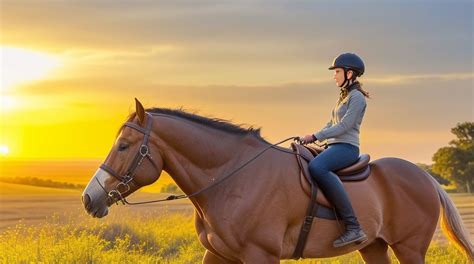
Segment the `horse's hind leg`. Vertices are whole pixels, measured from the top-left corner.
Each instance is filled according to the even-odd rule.
[[[386,242],[382,239],[379,238],[373,241],[373,242],[362,249],[359,250],[360,253],[365,262],[369,264],[375,263],[376,264],[383,264],[390,263],[390,259],[388,255],[388,246]]]
[[[393,250],[397,258],[401,264],[405,264],[407,263],[412,264],[425,263],[425,256],[429,246],[431,240],[425,239],[421,239],[421,237],[413,237],[394,244],[390,246]]]

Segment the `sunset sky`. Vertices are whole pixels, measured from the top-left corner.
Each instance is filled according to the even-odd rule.
[[[1,87],[0,158],[23,159],[104,159],[110,148],[117,130],[130,112],[134,111],[134,97],[140,99],[145,107],[183,108],[206,116],[217,117],[262,128],[262,136],[272,143],[288,137],[316,132],[329,121],[331,111],[339,95],[339,90],[332,78],[332,71],[327,70],[334,57],[343,52],[356,52],[366,62],[366,73],[360,80],[371,95],[361,129],[361,152],[370,154],[373,159],[390,156],[399,157],[414,162],[430,163],[435,151],[453,139],[450,129],[459,122],[474,121],[473,21],[473,1],[172,1],[12,1],[0,1]]]

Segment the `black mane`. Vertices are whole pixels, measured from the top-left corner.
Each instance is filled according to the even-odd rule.
[[[214,118],[202,116],[184,111],[182,108],[178,109],[158,108],[149,108],[145,110],[145,111],[151,114],[163,114],[182,118],[213,128],[230,133],[244,136],[249,134],[266,143],[268,143],[260,134],[261,128],[255,128],[252,126],[246,127],[242,127],[245,125],[239,124],[240,125],[233,124],[228,120],[218,118]],[[128,121],[130,121],[134,119],[137,113],[133,113],[129,116]]]

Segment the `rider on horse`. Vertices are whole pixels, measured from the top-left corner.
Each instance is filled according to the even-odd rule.
[[[357,161],[360,153],[359,148],[359,139],[360,127],[366,108],[366,102],[365,97],[368,97],[368,93],[361,88],[361,84],[355,79],[364,73],[365,69],[364,63],[356,54],[350,53],[344,53],[335,58],[332,65],[329,69],[334,71],[334,78],[337,84],[340,88],[340,96],[338,102],[333,110],[331,119],[324,128],[313,134],[307,135],[300,138],[303,144],[319,141],[327,140],[328,147],[313,159],[309,164],[309,170],[312,178],[335,208],[345,224],[345,232],[333,242],[333,247],[340,247],[354,242],[359,243],[363,242],[367,240],[367,236],[361,228],[353,209],[348,196],[341,182],[333,172],[350,165]]]

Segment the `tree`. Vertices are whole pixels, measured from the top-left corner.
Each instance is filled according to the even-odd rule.
[[[429,165],[421,163],[416,163],[416,165],[420,167],[422,169],[429,173],[439,184],[445,185],[449,185],[450,183],[450,181],[445,178],[444,178],[438,174],[432,171],[432,165]]]
[[[176,185],[172,183],[170,183],[161,187],[160,193],[183,193],[181,189]]]
[[[465,122],[463,123],[459,123],[450,131],[458,138],[449,142],[449,146],[440,148],[433,156],[432,159],[434,163],[432,167],[432,171],[454,182],[458,189],[470,192],[474,191],[474,122]]]

